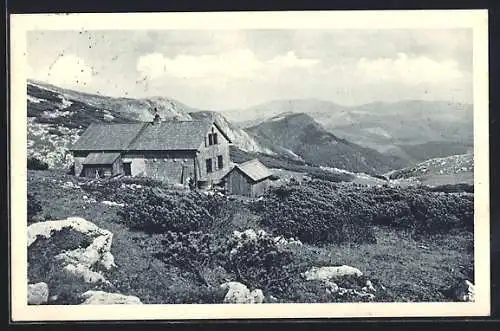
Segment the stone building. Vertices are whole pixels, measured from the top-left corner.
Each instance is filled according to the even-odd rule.
[[[91,124],[76,143],[70,149],[74,158],[75,176],[97,177],[109,177],[118,175],[133,176],[143,176],[161,180],[174,184],[185,184],[190,176],[200,186],[218,183],[222,177],[228,172],[230,164],[229,147],[232,142],[227,135],[215,122],[205,121],[180,121],[174,120],[162,121],[157,116],[154,121],[149,123],[113,124]]]

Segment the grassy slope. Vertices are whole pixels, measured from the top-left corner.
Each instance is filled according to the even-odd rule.
[[[449,235],[418,241],[394,230],[378,227],[376,230],[377,244],[371,244],[331,246],[321,248],[305,245],[296,249],[301,259],[309,262],[310,266],[347,264],[358,268],[371,278],[380,280],[389,291],[391,301],[418,301],[422,300],[447,301],[446,297],[438,290],[453,283],[457,278],[472,277],[471,273],[463,275],[461,266],[470,267],[473,263],[473,256],[471,248],[472,237],[461,234]],[[191,279],[172,266],[166,265],[151,256],[147,249],[138,243],[148,239],[144,233],[132,231],[120,223],[116,213],[120,207],[112,207],[99,203],[85,203],[83,198],[84,194],[91,198],[97,196],[76,188],[62,188],[65,182],[79,183],[77,178],[53,171],[28,171],[28,191],[35,194],[42,203],[44,213],[51,219],[60,219],[72,216],[80,216],[113,233],[112,253],[119,268],[106,277],[115,284],[120,292],[138,296],[145,303],[173,303],[187,296],[186,292],[193,292]],[[252,214],[239,199],[233,203],[239,208],[233,216],[231,225],[224,230],[227,234],[237,229],[257,228],[257,216]],[[419,248],[422,244],[428,248]]]
[[[357,267],[369,278],[379,279],[390,292],[393,301],[402,302],[429,301],[447,301],[441,290],[463,278],[473,279],[472,269],[473,261],[473,255],[471,250],[472,236],[465,237],[461,234],[443,236],[425,240],[416,240],[395,230],[381,227],[375,227],[377,244],[370,244],[333,246],[322,248],[308,246],[302,254],[312,255],[314,259],[321,262],[325,265],[345,264]]]
[[[413,166],[393,171],[387,174],[391,179],[416,179],[425,185],[434,186],[449,184],[456,184],[463,183],[473,185],[474,162],[473,154],[461,154],[440,158],[435,158],[420,163]]]
[[[66,182],[78,183],[77,178],[55,171],[28,171],[28,191],[35,194],[43,207],[43,212],[47,218],[55,220],[75,216],[82,217],[113,233],[113,239],[111,252],[114,256],[118,269],[106,277],[117,286],[117,290],[125,294],[138,296],[145,303],[165,303],[173,299],[169,297],[169,291],[173,291],[180,286],[185,288],[190,283],[178,275],[178,270],[164,264],[153,257],[137,243],[145,234],[138,232],[133,232],[127,227],[119,223],[116,213],[119,207],[105,205],[101,203],[85,203],[83,198],[84,194],[91,198],[90,194],[78,189],[61,187]]]

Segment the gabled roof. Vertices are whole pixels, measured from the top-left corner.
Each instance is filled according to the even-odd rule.
[[[119,156],[120,158],[120,153],[106,153],[103,152],[99,153],[91,153],[84,159],[83,164],[86,165],[95,165],[108,164],[112,164]]]
[[[91,124],[76,143],[69,150],[102,151],[118,151],[133,150],[137,151],[146,150],[198,150],[203,143],[206,135],[209,131],[211,126],[215,125],[226,139],[231,143],[231,141],[224,131],[214,122],[203,120],[198,121],[193,120],[189,121],[166,121],[155,124],[147,123],[121,124]]]
[[[156,124],[147,126],[128,148],[130,150],[196,150],[201,146],[204,141],[205,135],[209,130],[213,123],[205,121],[166,121]]]
[[[130,144],[147,124],[147,123],[115,124],[96,124],[92,123],[85,131],[76,143],[71,146],[69,150],[81,150],[98,151],[105,150],[126,150]]]
[[[239,170],[250,179],[255,182],[261,181],[273,175],[271,171],[266,167],[257,159],[254,159],[240,164],[236,164],[233,168],[228,174],[234,170]]]

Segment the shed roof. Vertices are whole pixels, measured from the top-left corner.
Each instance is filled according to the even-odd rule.
[[[134,142],[129,146],[128,150],[197,150],[204,141],[205,134],[208,132],[213,123],[206,121],[167,121],[152,125],[147,125]]]
[[[272,176],[272,172],[257,159],[255,159],[239,164],[235,165],[233,169],[238,169],[251,179],[252,181],[257,182],[265,179]]]
[[[140,132],[148,123],[115,124],[98,124],[92,123],[82,135],[77,142],[70,147],[70,150],[87,150],[91,151],[104,150],[126,150],[133,140],[137,137]]]
[[[119,156],[120,158],[120,153],[108,153],[102,152],[100,153],[91,153],[84,159],[83,164],[86,165],[91,165],[112,164]]]

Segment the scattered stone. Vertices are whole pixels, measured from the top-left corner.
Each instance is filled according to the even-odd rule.
[[[118,293],[110,293],[102,291],[87,291],[80,296],[86,300],[81,304],[94,305],[99,305],[120,304],[142,304],[139,298],[134,296],[129,296]]]
[[[338,266],[334,267],[333,266],[323,267],[313,267],[304,273],[302,273],[302,277],[303,277],[307,280],[328,280],[333,278],[337,278],[345,276],[349,276],[353,275],[358,277],[362,276],[362,272],[358,269],[347,265]]]
[[[246,285],[238,282],[227,282],[221,285],[221,289],[227,289],[228,291],[225,296],[223,301],[224,303],[241,304],[248,303],[252,304],[263,303],[264,301],[264,296],[262,290],[258,289],[254,290],[250,292]]]
[[[324,283],[326,287],[326,292],[329,294],[334,294],[338,292],[339,292],[340,288],[336,283],[326,280]]]
[[[463,280],[453,289],[453,293],[454,299],[463,302],[474,302],[475,298],[475,288],[473,283],[468,280]]]
[[[102,274],[91,270],[86,266],[79,264],[77,265],[69,264],[64,266],[63,270],[67,275],[73,279],[77,280],[81,280],[86,283],[95,283],[102,282],[108,284],[109,283]]]
[[[106,201],[102,201],[101,203],[109,206],[113,206],[124,207],[124,204],[123,203],[119,203],[111,201],[104,200]]]
[[[38,305],[42,304],[47,303],[49,294],[49,289],[47,284],[43,282],[39,282],[41,283],[32,284],[28,284],[28,296],[27,294],[28,300],[28,305]]]
[[[376,290],[373,285],[371,281],[369,280],[366,281],[366,286],[365,286],[367,290],[368,291],[372,292],[376,292]]]

